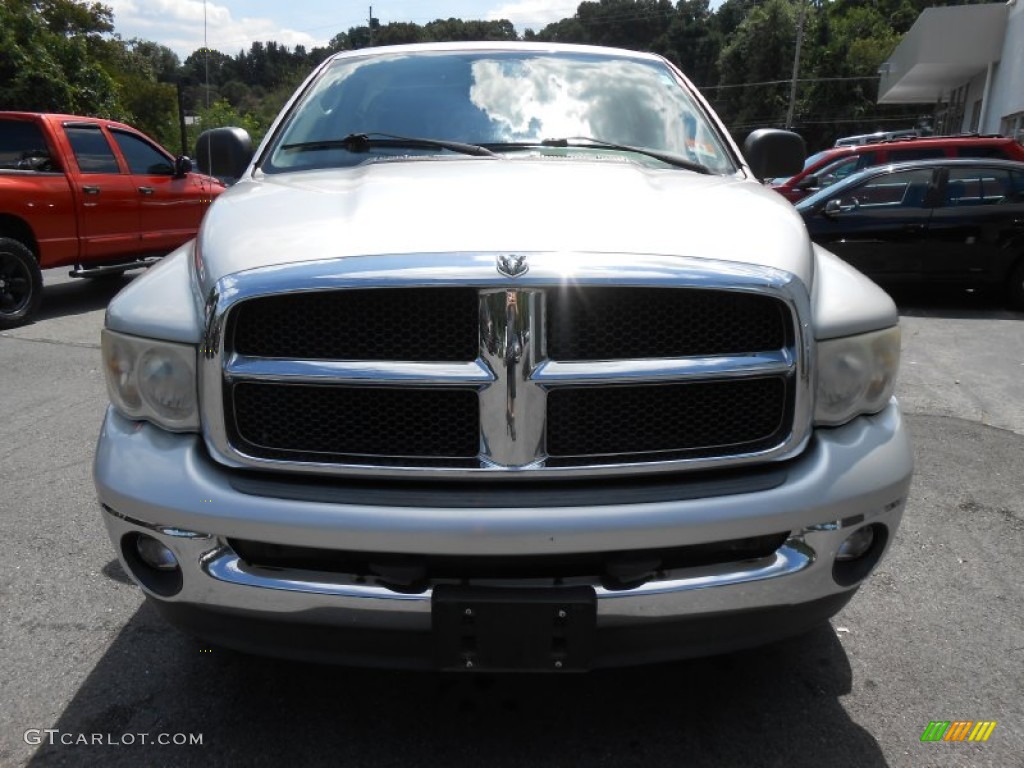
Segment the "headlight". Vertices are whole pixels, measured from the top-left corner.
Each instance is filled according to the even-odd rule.
[[[818,375],[815,420],[817,425],[834,426],[842,424],[861,414],[875,413],[883,409],[892,395],[898,369],[900,349],[900,330],[895,326],[885,330],[843,338],[818,342]]]
[[[102,350],[108,392],[111,402],[123,415],[131,419],[145,419],[172,431],[194,431],[199,429],[195,348],[187,345],[124,335],[104,329],[101,334]]]

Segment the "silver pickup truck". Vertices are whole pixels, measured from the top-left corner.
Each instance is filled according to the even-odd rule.
[[[96,452],[95,481],[104,521],[123,565],[168,620],[211,642],[252,652],[347,663],[471,670],[577,670],[723,652],[805,632],[839,611],[882,558],[901,521],[912,473],[911,450],[893,392],[900,344],[896,307],[871,281],[812,243],[792,206],[757,180],[795,173],[803,159],[803,141],[791,132],[757,130],[740,151],[700,94],[671,63],[655,55],[588,47],[486,43],[377,48],[338,54],[319,67],[292,98],[252,159],[232,131],[209,137],[211,154],[236,158],[238,182],[214,203],[197,238],[124,289],[109,307],[102,343],[110,402]]]

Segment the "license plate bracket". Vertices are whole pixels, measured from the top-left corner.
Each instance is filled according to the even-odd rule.
[[[477,671],[583,671],[590,668],[594,652],[597,607],[596,594],[592,587],[525,588],[473,587],[458,585],[437,585],[432,594],[432,630],[437,666],[444,670]]]

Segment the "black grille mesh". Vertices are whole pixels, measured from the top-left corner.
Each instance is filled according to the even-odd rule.
[[[256,566],[339,573],[376,580],[389,573],[424,582],[445,579],[593,578],[599,580],[615,573],[682,569],[724,563],[733,563],[769,557],[786,542],[788,532],[754,537],[667,548],[549,555],[501,555],[497,556],[429,555],[387,552],[360,552],[275,544],[230,538],[229,544],[246,563]]]
[[[589,288],[570,288],[549,292],[547,296],[548,350],[551,359],[562,361],[673,357],[757,352],[781,349],[787,342],[787,311],[782,303],[768,296],[715,290],[644,288]]]
[[[454,288],[430,289],[371,289],[301,293],[252,299],[242,303],[232,313],[233,349],[242,355],[299,359],[380,360],[423,362],[470,361],[477,357],[479,346],[478,294],[474,289]]]
[[[231,390],[236,434],[247,451],[264,458],[307,458],[311,454],[341,456],[476,457],[479,449],[479,416],[477,395],[473,390],[404,389],[296,385],[269,383],[238,383]]]
[[[717,451],[722,455],[770,447],[780,441],[787,407],[786,384],[782,378],[755,379],[679,384],[610,387],[606,388],[558,388],[548,394],[547,446],[550,456],[561,457],[660,452],[681,452],[727,446],[737,448]]]

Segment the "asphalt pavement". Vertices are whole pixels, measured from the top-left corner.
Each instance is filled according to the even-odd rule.
[[[854,599],[830,624],[794,641],[716,658],[572,676],[473,676],[355,670],[266,660],[209,648],[165,625],[121,571],[99,517],[90,475],[92,454],[106,401],[97,338],[106,302],[124,282],[71,281],[49,272],[43,310],[35,323],[0,336],[0,766],[316,765],[355,766],[857,766],[1024,766],[1024,592],[1020,552],[1024,551],[1024,316],[977,296],[900,297],[904,351],[898,390],[914,440],[917,468],[906,516],[889,556]],[[935,720],[997,721],[987,743],[920,742],[925,726]]]

